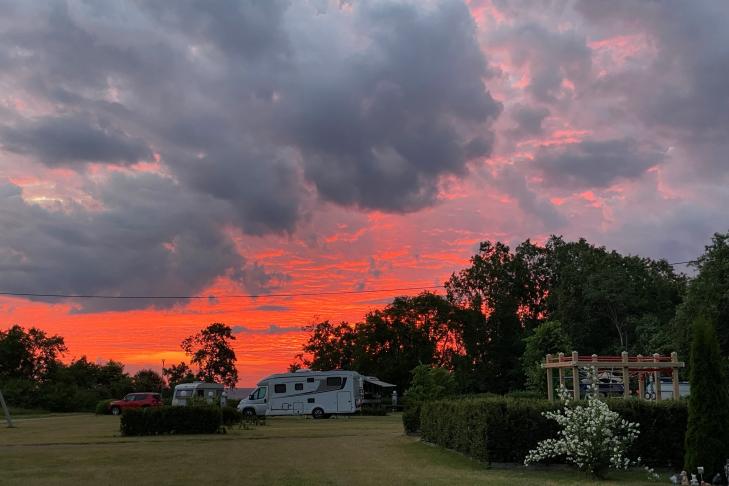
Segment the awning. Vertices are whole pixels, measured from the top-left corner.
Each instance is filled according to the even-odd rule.
[[[369,377],[365,376],[363,381],[365,381],[376,386],[383,388],[396,388],[396,385],[384,382],[375,377]]]

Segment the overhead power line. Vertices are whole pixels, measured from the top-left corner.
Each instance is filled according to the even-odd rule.
[[[133,295],[129,296],[119,295],[81,294],[49,293],[23,292],[0,291],[0,296],[24,297],[51,298],[94,299],[105,299],[128,300],[136,299],[151,300],[179,300],[188,299],[192,300],[213,299],[246,299],[280,297],[297,297],[343,295],[378,293],[437,289],[444,288],[444,285],[392,288],[365,290],[308,292],[294,293],[245,294],[199,295]],[[693,261],[672,262],[668,265],[680,265],[697,263]]]
[[[12,292],[0,291],[0,296],[51,298],[103,299],[137,299],[158,300],[171,299],[175,300],[190,299],[230,299],[278,297],[293,297],[316,296],[358,294],[420,290],[443,288],[445,285],[436,285],[434,286],[427,286],[362,290],[289,293],[251,294],[244,294],[200,295],[185,295],[169,296],[139,295],[128,296],[120,295],[76,294],[50,293],[16,292]]]

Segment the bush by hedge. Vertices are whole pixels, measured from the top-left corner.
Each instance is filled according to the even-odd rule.
[[[115,400],[111,399],[105,399],[107,400],[102,400],[98,402],[95,408],[95,412],[98,416],[99,415],[111,414],[110,405],[111,402]]]
[[[240,423],[243,419],[243,414],[233,407],[228,406],[221,408],[222,417],[222,421],[223,425],[228,426],[232,426]]]
[[[214,407],[151,407],[139,409],[127,409],[121,414],[120,428],[122,435],[135,436],[169,434],[202,434],[217,433],[222,423],[222,413],[220,408]]]
[[[443,400],[423,403],[420,418],[421,435],[426,440],[447,448],[453,449],[487,463],[498,462],[521,463],[528,452],[541,440],[556,436],[558,431],[557,423],[543,416],[543,412],[557,408],[560,404],[539,400],[516,399],[505,397],[490,397]],[[641,457],[644,464],[654,466],[677,466],[681,464],[687,415],[685,402],[666,401],[657,403],[637,400],[611,400],[608,405],[627,419],[640,425],[640,433],[631,453],[632,458]]]

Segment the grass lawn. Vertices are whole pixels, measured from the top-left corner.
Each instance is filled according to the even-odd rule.
[[[9,429],[0,424],[0,484],[47,485],[110,484],[118,485],[255,484],[384,484],[576,485],[581,484],[639,485],[650,484],[642,472],[611,474],[612,480],[602,483],[591,481],[580,473],[562,470],[490,469],[458,454],[425,444],[403,434],[399,416],[342,418],[317,421],[306,418],[276,418],[251,430],[234,430],[224,435],[175,436],[131,438],[120,436],[118,417],[75,414],[16,419],[17,428]]]

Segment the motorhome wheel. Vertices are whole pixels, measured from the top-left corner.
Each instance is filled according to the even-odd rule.
[[[319,408],[315,408],[312,412],[312,417],[315,419],[320,419],[324,418],[324,413],[323,409]]]
[[[256,413],[254,409],[252,408],[247,408],[243,410],[243,414],[248,417],[251,417],[256,415]]]

